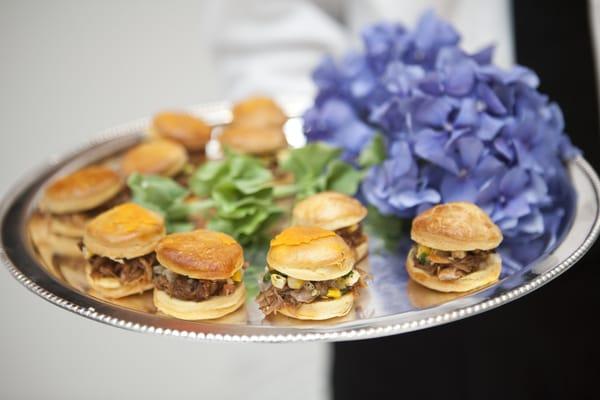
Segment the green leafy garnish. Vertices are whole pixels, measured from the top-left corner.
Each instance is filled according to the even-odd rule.
[[[383,136],[381,133],[377,133],[371,140],[368,145],[364,147],[359,155],[358,159],[358,163],[361,167],[365,168],[369,168],[373,166],[382,163],[386,159],[387,155],[385,141]]]
[[[287,193],[294,192],[299,199],[327,190],[331,190],[350,195],[355,194],[362,179],[363,173],[344,161],[340,160],[341,150],[320,142],[312,142],[301,148],[294,149],[281,161],[280,166],[282,170],[290,172],[294,175],[295,181],[292,187],[278,188],[276,193]]]
[[[423,253],[418,254],[417,258],[419,262],[419,263],[423,264],[427,264],[429,260],[428,259],[428,254],[425,252],[421,252]]]
[[[195,225],[189,220],[190,215],[196,214],[202,210],[211,206],[211,204],[203,203],[187,203],[184,201],[189,194],[188,190],[170,178],[153,175],[144,175],[137,173],[133,173],[128,179],[127,183],[132,193],[132,200],[137,204],[161,214],[165,219],[166,228],[169,233],[174,232],[189,231],[193,229]]]
[[[227,151],[224,160],[209,161],[201,166],[190,178],[190,188],[195,195],[202,196],[210,196],[215,208],[215,213],[210,217],[207,227],[212,230],[224,232],[231,235],[244,245],[258,240],[268,227],[282,215],[282,210],[274,204],[272,183],[273,179],[271,172],[260,163],[259,159]]]
[[[387,250],[393,250],[398,245],[400,238],[404,235],[403,231],[404,225],[403,220],[393,215],[386,215],[382,214],[373,206],[367,206],[368,212],[367,217],[364,223],[364,230],[370,235],[379,237],[384,241],[384,245]]]

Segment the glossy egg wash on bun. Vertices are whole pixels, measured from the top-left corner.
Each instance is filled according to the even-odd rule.
[[[243,281],[245,263],[242,248],[232,237],[223,233],[200,229],[195,231],[170,234],[160,241],[156,248],[157,264],[154,269],[154,303],[158,310],[168,315],[185,320],[202,320],[219,318],[235,311],[245,303],[246,291]]]
[[[455,202],[436,206],[417,216],[412,222],[411,237],[415,243],[408,254],[406,262],[407,272],[414,281],[428,288],[443,292],[464,292],[486,286],[498,280],[501,270],[501,260],[496,250],[503,238],[500,230],[483,210],[471,203]]]
[[[284,230],[271,241],[267,259],[267,268],[260,284],[261,291],[257,299],[260,308],[265,315],[280,313],[289,317],[307,320],[322,320],[347,315],[352,308],[359,288],[363,286],[363,280],[360,272],[355,269],[355,253],[342,238],[331,231],[316,227],[295,226]]]
[[[165,226],[161,216],[134,203],[126,203],[115,207],[97,216],[86,225],[81,250],[87,261],[86,266],[86,277],[91,288],[101,296],[109,298],[119,298],[134,294],[141,293],[152,288],[152,268],[156,261],[154,250],[159,241],[165,236]]]

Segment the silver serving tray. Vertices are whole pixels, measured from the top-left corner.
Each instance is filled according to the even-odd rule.
[[[505,268],[500,281],[492,286],[466,295],[435,293],[410,282],[404,269],[405,248],[388,249],[376,233],[370,235],[370,256],[360,267],[370,272],[372,279],[348,317],[322,322],[303,322],[279,316],[265,320],[251,297],[240,310],[219,320],[207,321],[184,321],[157,314],[148,294],[115,301],[98,298],[89,293],[81,270],[56,270],[46,265],[34,248],[29,237],[27,225],[36,207],[40,192],[50,180],[88,164],[109,158],[143,139],[148,120],[143,119],[108,130],[92,142],[65,156],[54,158],[21,180],[9,191],[0,208],[0,259],[14,277],[29,290],[52,303],[82,316],[114,326],[135,331],[200,340],[235,342],[338,341],[369,338],[403,333],[447,323],[490,310],[531,292],[557,277],[577,262],[592,245],[600,233],[600,183],[596,174],[581,156],[570,163],[568,169],[574,190],[572,203],[563,222],[562,232],[556,244],[533,262],[518,268]],[[214,103],[189,108],[215,126],[228,123],[231,118],[230,103]],[[301,146],[304,142],[299,118],[291,117],[286,127],[286,135],[291,146]],[[289,116],[297,116],[307,106],[305,101],[288,101],[283,103]]]

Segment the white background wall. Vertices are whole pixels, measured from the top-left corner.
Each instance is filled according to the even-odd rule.
[[[104,128],[153,113],[165,107],[177,107],[220,98],[202,31],[202,1],[126,1],[85,2],[77,1],[1,1],[0,6],[0,195],[31,167],[82,142]],[[328,351],[326,345],[227,345],[199,343],[132,333],[87,320],[56,307],[28,292],[0,267],[0,399],[82,399],[143,398],[149,399],[226,398],[263,399],[286,395],[286,399],[318,399],[326,396]]]

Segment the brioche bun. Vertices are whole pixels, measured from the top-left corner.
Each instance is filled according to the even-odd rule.
[[[77,218],[80,220],[76,221],[65,219],[52,216],[50,218],[50,231],[58,235],[74,238],[79,238],[83,237],[85,226],[92,218],[78,213]]]
[[[289,306],[285,306],[276,312],[292,318],[304,320],[324,320],[347,315],[353,307],[354,301],[354,297],[352,293],[348,293],[337,299],[319,300],[309,303],[300,305],[296,307]]]
[[[235,291],[231,295],[214,296],[200,302],[181,300],[170,296],[165,292],[154,288],[153,299],[157,309],[165,314],[181,319],[188,320],[202,320],[219,318],[235,311],[245,303],[246,297],[246,291],[245,286],[242,282]]]
[[[56,214],[63,214],[84,211],[92,209],[104,203],[116,195],[122,188],[124,183],[120,176],[110,168],[102,166],[90,166],[56,180],[47,187],[40,202],[40,209]]]
[[[223,147],[228,148],[240,153],[260,156],[275,153],[280,150],[285,148],[289,145],[281,128],[274,126],[258,127],[232,124],[226,127],[217,139]]]
[[[321,281],[335,279],[348,273],[353,269],[355,262],[355,256],[354,252],[343,239],[331,231],[316,227],[304,227],[296,226],[285,229],[271,241],[267,259],[269,267],[294,278],[313,281]]]
[[[121,161],[121,169],[125,175],[137,172],[144,174],[151,174],[171,177],[180,172],[188,161],[187,153],[184,147],[178,143],[170,140],[159,139],[137,145],[126,152]]]
[[[47,243],[52,247],[53,253],[58,255],[65,256],[70,256],[74,257],[81,256],[81,252],[79,246],[80,238],[75,238],[58,235],[50,233],[47,238]]]
[[[414,265],[414,255],[415,249],[413,248],[408,254],[406,262],[406,268],[409,275],[414,281],[430,289],[442,292],[465,292],[486,286],[498,280],[501,272],[501,267],[502,263],[499,255],[494,253],[490,254],[487,260],[486,265],[474,272],[468,274],[458,279],[450,281],[442,281],[436,276],[430,274],[424,270]]]
[[[91,288],[102,297],[112,299],[116,299],[136,294],[142,293],[153,288],[152,281],[142,278],[127,284],[122,284],[118,278],[110,277],[93,277],[91,273],[92,269],[88,262],[86,263],[85,272],[88,283]]]
[[[152,136],[173,140],[181,144],[189,151],[196,151],[204,149],[211,136],[211,127],[200,119],[187,113],[177,112],[163,112],[156,115],[153,120],[152,127],[150,128]]]
[[[315,226],[330,230],[336,230],[354,225],[361,222],[367,216],[367,210],[359,201],[354,198],[341,193],[328,191],[313,195],[301,201],[294,207],[293,214],[293,220],[295,225],[310,226]]]
[[[134,203],[124,203],[102,213],[89,222],[86,226],[83,239],[84,244],[90,253],[112,258],[123,258],[130,259],[151,253],[165,233],[165,227],[161,216]]]
[[[472,203],[456,202],[436,206],[420,214],[412,221],[411,238],[415,242],[434,249],[445,251],[458,251],[489,250],[498,247],[503,238],[500,230],[483,210]]]
[[[362,260],[367,256],[368,252],[368,238],[365,237],[365,241],[352,249],[355,251],[356,259],[356,263],[357,263]]]
[[[282,127],[287,120],[287,117],[281,108],[271,98],[260,96],[255,96],[246,99],[235,104],[232,109],[233,119],[233,123],[246,126],[251,126],[262,127],[269,126]]]
[[[156,247],[156,257],[162,266],[179,274],[198,279],[213,280],[226,279],[230,277],[244,265],[243,248],[229,235],[219,232],[200,229],[190,232],[174,233],[163,238]]]

